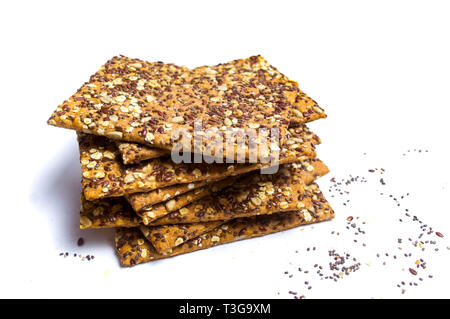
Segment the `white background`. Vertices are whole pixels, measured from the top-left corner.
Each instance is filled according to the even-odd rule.
[[[288,291],[297,291],[309,298],[359,297],[370,298],[448,297],[450,251],[449,168],[448,164],[450,61],[450,4],[445,1],[179,1],[5,1],[0,4],[1,60],[0,70],[2,201],[1,224],[0,297],[138,297],[155,298],[237,297],[292,298]],[[108,59],[119,54],[154,61],[170,62],[190,67],[218,63],[260,54],[281,71],[299,83],[301,88],[327,110],[328,118],[310,125],[324,141],[319,150],[320,158],[329,165],[332,173],[318,182],[336,210],[336,219],[331,222],[237,243],[126,269],[120,267],[113,249],[113,231],[79,231],[78,226],[80,170],[74,132],[46,126],[46,120],[57,106],[72,94]],[[295,273],[296,267],[310,268],[317,262],[328,264],[327,250],[332,248],[355,255],[362,264],[360,270],[337,282],[319,281],[316,275]],[[401,254],[397,249],[397,238],[417,237],[418,224],[404,219],[404,224],[398,221],[406,208],[446,237],[430,236],[438,242],[439,251],[428,245],[423,253],[404,242],[403,248],[414,255],[408,259],[376,258],[376,252]],[[351,195],[332,197],[327,190],[331,177],[347,178],[349,174],[366,176],[370,182],[351,186]],[[407,287],[404,295],[396,285],[398,281],[417,281],[407,270],[422,256],[429,266],[416,277],[434,275],[416,287]],[[346,229],[346,218],[351,215],[366,221],[365,248],[361,248]],[[400,208],[379,192],[410,195]],[[58,253],[94,254],[96,258],[90,262],[71,257],[63,258]],[[384,187],[379,182],[380,175],[366,171],[376,167],[386,168]],[[413,148],[428,149],[427,153],[403,153]],[[84,246],[77,247],[76,242],[81,235],[85,240]],[[317,246],[316,252],[307,254],[305,248]],[[313,288],[307,291],[304,280],[311,282]],[[294,277],[288,278],[283,271],[293,271]],[[332,236],[333,229],[347,235]],[[347,198],[352,200],[347,207],[342,204]]]

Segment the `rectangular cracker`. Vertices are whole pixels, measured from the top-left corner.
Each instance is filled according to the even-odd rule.
[[[170,155],[169,151],[164,149],[160,149],[139,144],[135,143],[128,143],[116,141],[116,145],[121,156],[123,164],[128,165],[132,164],[136,164],[149,159],[157,158]]]
[[[155,216],[163,216],[170,212],[180,209],[189,203],[207,196],[233,184],[241,176],[233,176],[219,180],[183,194],[159,204],[152,204],[152,200],[148,200],[148,193],[136,193],[124,196],[127,199],[134,211],[138,212],[143,211],[152,211]]]
[[[167,201],[173,198],[191,191],[202,187],[206,185],[220,181],[220,180],[215,180],[211,181],[205,180],[199,182],[195,182],[182,184],[178,184],[162,188],[159,188],[148,192],[142,193],[134,193],[137,194],[141,194],[146,197],[145,199],[146,205],[151,206],[163,202]],[[131,197],[135,194],[125,195]]]
[[[137,216],[135,212],[124,197],[119,197],[105,198],[93,201],[86,200],[82,194],[81,199],[80,224],[80,229],[91,228],[101,228],[124,227],[134,227],[142,225],[142,218]],[[301,178],[305,184],[309,184],[317,178],[324,175],[328,172],[328,169],[324,163],[317,159],[310,159],[312,160],[303,161],[302,165],[306,168],[301,175]],[[158,221],[156,219],[156,223],[152,223],[152,225],[157,225]]]
[[[124,166],[119,158],[119,153],[115,144],[106,138],[90,134],[78,133],[82,174],[82,186],[84,194],[87,200],[92,200],[104,197],[111,197],[140,192],[147,192],[151,190],[177,184],[196,182],[204,180],[216,180],[220,178],[242,174],[270,166],[270,162],[266,164],[261,163],[253,164],[187,164],[183,163],[175,164],[170,160],[165,158],[158,158],[133,166]],[[320,143],[320,139],[305,126],[288,130],[286,138],[280,148],[279,164],[295,162],[307,158],[315,158],[315,145]]]
[[[130,202],[123,197],[114,197],[89,201],[82,195],[81,198],[80,224],[80,229],[94,228],[129,227],[135,227],[142,224],[142,218],[135,213],[136,206],[134,209]],[[208,195],[212,192],[222,189],[235,181],[238,177],[230,177],[225,180],[221,180],[216,183],[208,184],[204,186],[174,197],[171,201],[175,202],[167,206],[167,201],[153,204],[152,208],[155,213],[162,216],[166,215],[172,211],[177,210],[192,202]],[[136,203],[134,205],[140,205]]]
[[[210,76],[211,71],[217,71],[216,68],[224,68],[234,72],[233,69],[243,67],[244,69],[244,77],[247,82],[250,69],[255,70],[255,66],[249,67],[248,63],[258,65],[264,70],[267,71],[271,78],[269,82],[276,81],[278,78],[279,83],[289,83],[287,87],[297,88],[294,90],[286,90],[286,87],[282,91],[283,93],[290,103],[290,107],[288,110],[289,122],[290,126],[295,126],[316,120],[321,118],[325,118],[326,116],[322,108],[318,106],[317,102],[312,99],[305,93],[298,88],[298,83],[290,79],[281,73],[274,67],[268,64],[268,63],[263,57],[259,56],[253,56],[246,59],[242,59],[219,65],[215,67],[203,66],[195,68],[192,72],[198,76]],[[266,79],[262,72],[258,69],[258,81],[265,86],[269,85]],[[268,92],[263,89],[264,94]],[[257,86],[259,91],[262,88]]]
[[[160,149],[143,145],[136,143],[115,141],[119,152],[122,159],[123,164],[127,165],[140,163],[141,162],[147,160],[164,156],[170,156],[170,152],[164,149]],[[295,127],[302,126],[301,124]]]
[[[285,133],[291,118],[296,123],[305,123],[312,120],[325,117],[323,110],[311,99],[298,89],[298,84],[287,78],[260,56],[256,56],[210,67],[206,66],[191,70],[171,64],[155,63],[119,56],[108,61],[73,95],[56,109],[48,120],[48,124],[106,137],[117,140],[135,142],[171,151],[177,141],[172,138],[175,132],[185,131],[192,132],[195,120],[202,120],[202,130],[215,129],[223,130],[227,128],[252,129],[262,127],[279,129],[281,138]],[[205,139],[202,145],[207,146]],[[244,153],[248,157],[248,149]]]
[[[315,184],[309,185],[305,185],[305,168],[300,164],[284,164],[278,173],[273,175],[263,175],[256,173],[221,192],[215,193],[189,204],[178,210],[158,218],[152,218],[152,211],[142,211],[137,214],[142,217],[144,225],[151,223],[158,225],[186,223],[192,223],[231,219],[256,215],[270,214],[278,212],[289,211],[311,206],[311,196],[309,196],[314,189]],[[322,175],[329,170],[326,170]]]
[[[147,225],[153,221],[165,216],[170,213],[178,210],[189,204],[209,195],[211,195],[233,184],[240,176],[234,176],[229,178],[218,181],[218,182],[207,185],[192,191],[178,196],[174,199],[151,206],[145,205],[145,196],[139,196],[142,200],[138,200],[131,202],[132,209],[142,218],[143,222]],[[131,201],[126,197],[129,203]],[[152,216],[150,217],[143,217],[141,216]],[[145,206],[141,206],[143,203]]]
[[[302,210],[243,218],[234,219],[209,232],[187,241],[163,253],[158,253],[149,241],[148,241],[140,230],[136,228],[118,228],[116,231],[115,243],[119,258],[122,266],[131,266],[155,260],[192,252],[203,249],[240,240],[266,235],[304,225],[329,220],[334,217],[334,212],[320,191],[317,192],[317,198],[314,202],[313,211]]]
[[[161,254],[189,240],[204,234],[214,229],[227,222],[228,221],[215,221],[211,222],[199,223],[158,226],[139,226],[139,228],[143,234],[150,242],[157,252]]]
[[[132,209],[127,201],[124,197],[115,197],[90,201],[86,200],[83,194],[80,197],[81,201],[80,218],[80,229],[101,228],[124,227],[136,227],[142,224],[142,220]]]

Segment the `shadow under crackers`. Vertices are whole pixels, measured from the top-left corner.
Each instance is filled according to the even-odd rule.
[[[78,238],[82,237],[84,240],[83,250],[88,249],[94,251],[97,247],[114,246],[114,229],[109,229],[95,230],[97,229],[81,230],[79,227],[80,195],[81,191],[81,172],[79,158],[78,146],[75,137],[72,142],[68,143],[56,153],[54,157],[49,159],[32,185],[32,202],[38,207],[40,212],[47,218],[49,225],[49,229],[55,229],[54,238],[56,247],[61,247],[61,252],[69,248],[74,249],[77,245]]]

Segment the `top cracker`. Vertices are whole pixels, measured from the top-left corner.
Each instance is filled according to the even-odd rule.
[[[325,117],[323,110],[310,98],[298,88],[297,83],[288,79],[262,57],[256,56],[210,67],[204,66],[191,70],[171,64],[155,63],[119,56],[111,59],[96,73],[73,95],[69,99],[59,106],[49,119],[47,124],[108,137],[112,139],[141,143],[159,148],[171,150],[176,143],[173,137],[174,132],[182,130],[192,133],[194,120],[202,120],[202,129],[236,129],[279,128],[282,138],[289,124],[299,124]]]

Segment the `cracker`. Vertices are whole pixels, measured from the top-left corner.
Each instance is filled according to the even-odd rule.
[[[154,205],[151,200],[148,202],[148,193],[137,193],[125,196],[135,212],[146,211],[150,212],[157,217],[163,216],[170,212],[177,210],[192,202],[207,196],[233,184],[238,178],[238,176],[233,176],[211,183],[199,188],[195,189],[159,204]]]
[[[170,152],[168,150],[153,148],[155,147],[150,147],[146,145],[142,145],[137,143],[125,142],[121,142],[117,141],[116,144],[120,153],[122,160],[123,164],[127,165],[132,164],[136,164],[146,160],[170,155]],[[299,123],[293,125],[293,128],[303,126]]]
[[[260,64],[262,69],[266,69],[271,76],[271,82],[277,79],[282,83],[289,83],[289,85],[297,88],[294,90],[284,90],[283,94],[287,97],[291,107],[288,111],[290,121],[289,123],[293,125],[303,124],[312,121],[322,118],[325,118],[326,116],[322,108],[318,106],[317,102],[312,99],[305,93],[298,88],[298,82],[291,80],[281,73],[274,67],[268,64],[266,60],[260,56],[254,56],[246,59],[236,60],[215,67],[203,66],[193,69],[193,73],[201,76],[203,75],[210,76],[211,68],[214,72],[216,67],[232,69],[236,67],[240,68],[241,67],[247,68],[244,77],[248,76],[248,69],[245,65],[247,62]],[[261,84],[267,85],[267,80],[262,76],[262,72],[258,70],[259,82],[266,82]],[[257,86],[258,89],[262,88]],[[255,69],[252,66],[251,69]]]
[[[136,164],[142,161],[169,155],[170,153],[168,150],[149,147],[135,143],[128,143],[116,141],[116,145],[121,156],[123,164],[127,165],[132,164]]]
[[[81,229],[94,228],[129,227],[136,227],[142,224],[142,218],[136,214],[129,201],[122,197],[114,197],[89,201],[82,195],[81,197],[80,226]],[[173,198],[174,204],[161,203],[155,204],[152,208],[155,214],[162,216],[166,215],[172,211],[177,210],[192,202],[208,195],[213,191],[217,191],[229,185],[235,181],[237,177],[231,177],[226,180],[221,180],[216,183],[207,185],[185,193]]]
[[[138,216],[135,213],[130,206],[125,198],[121,197],[117,197],[92,201],[85,200],[85,196],[81,195],[80,224],[80,229],[99,228],[126,227],[136,227],[142,224],[142,219]]]
[[[263,127],[280,129],[280,137],[284,136],[291,117],[297,122],[303,123],[326,116],[321,108],[298,89],[297,83],[290,80],[269,64],[260,56],[237,60],[211,67],[206,66],[191,70],[171,64],[153,63],[121,56],[112,58],[73,95],[56,109],[49,119],[48,124],[111,138],[117,140],[135,142],[171,151],[177,140],[173,138],[174,132],[186,131],[192,133],[195,120],[202,120],[202,130],[213,129],[224,130],[228,128],[255,129]],[[205,148],[209,142],[204,139],[202,144]],[[240,150],[248,156],[248,149]]]
[[[117,251],[119,255],[120,261],[123,266],[132,266],[154,260],[170,257],[240,240],[252,238],[277,232],[304,225],[329,220],[334,217],[334,212],[326,200],[321,192],[317,189],[316,199],[313,203],[313,209],[310,211],[306,209],[288,212],[257,216],[246,218],[239,218],[228,222],[211,231],[193,239],[187,241],[163,253],[158,253],[149,241],[148,241],[140,230],[135,228],[118,228],[116,231],[115,243]]]
[[[170,152],[167,150],[150,147],[146,145],[142,145],[137,143],[125,142],[121,142],[117,141],[116,143],[117,147],[122,159],[123,164],[127,165],[132,164],[136,164],[146,160],[170,155]],[[294,123],[292,124],[293,128],[297,127],[302,126],[301,123]]]
[[[148,192],[142,193],[135,193],[141,196],[145,196],[145,203],[150,206],[162,202],[167,201],[173,198],[212,183],[219,181],[221,179],[212,181],[204,180],[199,182],[195,182],[182,184],[178,184],[162,188],[159,188]],[[131,198],[134,194],[126,195]]]
[[[314,175],[309,174],[302,164],[284,164],[278,173],[273,175],[268,175],[254,174],[250,177],[246,178],[221,192],[210,195],[185,206],[177,211],[170,213],[163,217],[157,218],[152,218],[151,212],[143,211],[137,213],[142,217],[145,226],[151,223],[158,225],[185,223],[192,223],[231,219],[256,215],[270,214],[278,212],[295,210],[311,206],[311,194],[315,188],[315,184],[311,185],[306,184],[315,179]],[[319,175],[323,175],[329,170],[324,166]]]
[[[228,221],[213,221],[213,222],[171,225],[148,227],[150,226],[139,226],[139,228],[148,241],[150,241],[152,245],[158,253],[163,253],[189,240],[197,237],[214,229],[227,222]]]
[[[119,153],[115,144],[106,138],[89,134],[79,133],[80,160],[82,171],[82,187],[86,199],[91,200],[106,197],[111,197],[140,192],[144,192],[177,184],[196,182],[204,180],[214,180],[230,176],[242,174],[270,166],[270,163],[244,164],[188,164],[182,163],[176,164],[165,158],[158,158],[133,166],[124,166],[119,158]],[[305,126],[288,130],[286,138],[280,148],[279,159],[280,164],[295,162],[307,158],[316,157],[315,144],[320,144],[320,139]]]
[[[142,224],[142,218],[137,216],[135,212],[124,197],[116,197],[99,199],[94,201],[87,201],[82,194],[81,199],[80,228],[101,228],[124,227],[135,227]],[[324,163],[317,159],[314,159],[303,162],[304,167],[309,167],[300,175],[305,184],[309,184],[318,177],[324,175],[328,170]],[[150,225],[158,225],[159,220],[158,220]],[[165,220],[165,223],[175,223],[170,221]]]

